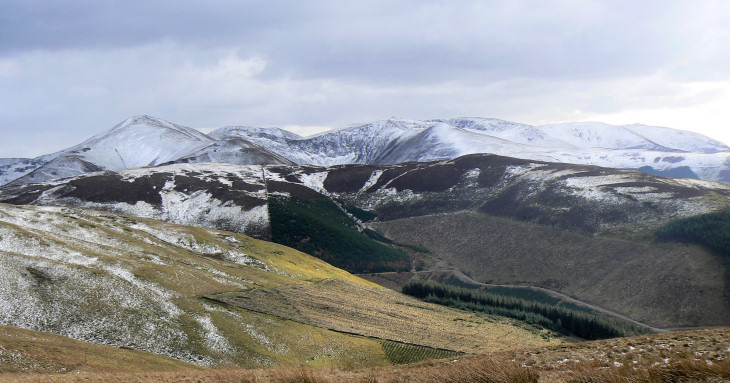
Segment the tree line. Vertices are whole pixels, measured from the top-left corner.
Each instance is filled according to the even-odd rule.
[[[675,220],[663,226],[657,230],[656,235],[657,239],[664,241],[672,241],[692,243],[702,245],[723,256],[730,257],[730,211],[720,211],[676,220]]]
[[[475,289],[471,289],[429,281],[414,280],[403,286],[402,292],[429,302],[471,311],[508,317],[568,335],[572,335],[585,339],[592,340],[635,335],[649,332],[649,330],[601,317],[591,312],[579,310],[523,299],[498,295]]]

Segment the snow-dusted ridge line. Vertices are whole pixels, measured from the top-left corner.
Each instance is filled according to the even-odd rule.
[[[489,118],[459,118],[426,120],[422,121],[391,118],[367,124],[347,127],[309,137],[292,139],[265,134],[265,129],[250,134],[246,130],[213,132],[220,138],[228,134],[249,140],[298,164],[329,166],[349,163],[372,164],[390,164],[413,161],[428,161],[446,159],[474,153],[489,153],[532,160],[594,165],[618,168],[639,168],[648,166],[660,172],[686,166],[700,178],[718,181],[730,181],[730,147],[700,134],[672,129],[639,125],[616,126],[591,122],[557,124],[534,126]]]
[[[135,116],[124,121],[107,131],[92,137],[79,144],[56,153],[29,160],[19,160],[0,167],[0,184],[11,183],[30,183],[106,170],[112,171],[177,162],[223,162],[247,164],[289,163],[277,155],[244,140],[218,140],[193,129],[148,116]]]
[[[636,169],[646,167],[662,172],[683,168],[702,179],[730,182],[730,147],[700,134],[673,129],[640,125],[617,126],[594,122],[578,122],[534,126],[490,118],[462,118],[415,120],[392,118],[364,124],[354,125],[305,137],[277,128],[231,126],[219,129],[207,135],[193,129],[148,116],[137,116],[126,120],[109,130],[70,148],[37,158],[0,161],[0,185],[7,183],[32,183],[104,170],[116,170],[181,162],[215,162],[258,165],[275,164],[301,164],[323,166],[346,164],[392,164],[404,162],[448,159],[471,153],[488,153],[532,160],[597,165],[607,167]]]
[[[578,218],[559,218],[573,211],[584,218],[583,230],[600,230],[644,220],[649,224],[672,218],[713,211],[726,205],[730,184],[709,181],[656,177],[633,171],[517,159],[490,155],[476,154],[447,160],[393,165],[340,165],[329,167],[274,165],[268,166],[209,163],[184,163],[100,173],[37,184],[7,186],[0,189],[0,201],[38,205],[69,206],[108,211],[182,224],[240,232],[262,239],[270,238],[269,197],[274,196],[291,198],[287,184],[294,184],[336,200],[345,200],[353,206],[372,211],[419,205],[419,211],[426,211],[430,200],[464,209],[476,209],[498,196],[508,199],[515,209],[525,206],[542,205],[545,213],[556,208],[553,218],[543,217],[541,223],[558,225]],[[590,205],[592,209],[607,210],[631,217],[627,222],[607,222],[584,211]],[[425,131],[424,136],[449,126],[440,124]],[[539,195],[549,195],[552,204],[545,205]],[[481,180],[483,172],[491,180],[486,184]],[[509,214],[494,207],[492,214]],[[440,183],[450,183],[446,190],[440,190]],[[641,203],[651,204],[650,210]]]

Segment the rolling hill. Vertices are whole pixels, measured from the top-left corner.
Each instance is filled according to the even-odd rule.
[[[724,183],[656,177],[635,171],[525,160],[489,155],[469,155],[452,160],[394,165],[344,165],[331,167],[293,166],[238,166],[222,164],[182,164],[100,173],[38,184],[10,185],[0,188],[0,201],[19,204],[67,205],[242,232],[294,247],[352,272],[367,273],[399,272],[395,287],[412,278],[469,278],[469,282],[541,287],[657,327],[704,326],[730,324],[730,310],[726,303],[727,280],[722,259],[699,245],[655,242],[654,231],[673,220],[729,208],[730,188]]]
[[[229,232],[168,224],[153,220],[71,208],[0,205],[0,323],[95,343],[146,351],[205,366],[226,364],[253,367],[276,365],[347,366],[387,365],[407,355],[445,356],[511,348],[516,343],[537,345],[562,339],[555,334],[517,326],[514,321],[473,314],[424,303],[370,283],[315,258],[286,247]]]
[[[142,351],[90,343],[48,333],[9,326],[0,325],[0,380],[6,381],[11,380],[5,374],[26,375],[30,373],[40,374],[91,373],[124,373],[150,371],[173,371],[180,370],[199,371],[203,369],[196,365],[160,355]]]
[[[409,363],[429,358],[457,358],[478,371],[495,364],[459,355],[489,352],[503,357],[508,374],[562,377],[566,359],[575,371],[597,371],[571,364],[573,359],[600,369],[632,363],[655,371],[678,368],[670,359],[681,356],[675,341],[703,343],[699,364],[724,366],[727,350],[710,346],[704,332],[680,339],[672,336],[567,346],[574,339],[515,320],[448,308],[408,297],[374,283],[397,289],[415,279],[446,282],[476,290],[452,290],[466,297],[478,289],[591,312],[655,329],[730,325],[730,269],[727,238],[716,229],[728,221],[730,186],[721,182],[660,177],[673,174],[718,181],[730,181],[730,147],[698,134],[642,125],[612,126],[595,122],[533,126],[493,119],[463,118],[416,121],[389,119],[304,137],[276,128],[226,127],[208,134],[147,116],[137,116],[69,149],[32,159],[0,159],[0,337],[0,372],[105,372],[163,370],[193,372],[201,366],[236,367],[299,366],[353,368]],[[463,374],[434,363],[415,374]],[[648,352],[646,341],[672,345],[657,355]],[[539,362],[544,369],[524,368]],[[237,372],[222,372],[223,381]]]

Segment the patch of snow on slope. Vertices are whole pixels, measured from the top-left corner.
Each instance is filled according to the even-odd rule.
[[[270,270],[267,264],[239,250],[229,250],[208,242],[199,242],[190,234],[169,229],[162,230],[158,228],[137,222],[130,226],[135,229],[147,233],[160,240],[185,249],[198,254],[207,255],[213,254],[219,255],[226,260],[247,266],[254,266],[266,270]],[[149,243],[154,245],[154,242]]]
[[[247,183],[259,185],[262,185],[262,166],[258,165],[240,165],[221,163],[177,163],[155,167],[145,167],[126,169],[119,172],[123,180],[130,182],[138,178],[151,175],[157,173],[169,173],[173,175],[187,175],[192,174],[204,181],[218,181],[224,183],[228,182],[229,175],[233,175],[237,178]]]
[[[188,196],[182,193],[170,190],[161,194],[163,202],[163,210],[164,220],[176,223],[214,228],[223,228],[227,230],[241,233],[255,231],[268,226],[268,206],[264,204],[248,209],[236,205],[230,201],[224,202],[212,197],[210,193],[199,191]]]
[[[363,186],[360,190],[360,192],[363,192],[375,185],[384,171],[382,170],[375,170],[370,176]]]
[[[270,270],[267,264],[240,251],[229,251],[224,254],[224,259],[243,265],[250,266],[254,266],[266,270]]]
[[[730,184],[726,183],[721,183],[703,180],[694,179],[686,178],[676,178],[671,181],[681,186],[690,187],[700,189],[719,189],[717,188],[723,189],[730,190]]]
[[[155,327],[155,331],[140,331],[139,324],[146,323],[150,320],[144,312],[156,312],[160,316],[156,319],[160,324],[173,319],[166,316],[165,305],[161,305],[158,296],[146,290],[131,289],[125,281],[108,277],[104,274],[92,271],[86,268],[71,267],[34,257],[26,258],[4,253],[0,260],[0,323],[41,331],[51,332],[81,340],[117,346],[129,346],[186,360],[192,359],[190,354],[175,350],[186,337],[185,333],[165,325]],[[51,286],[37,285],[33,276],[18,271],[31,269],[49,279]],[[88,315],[92,307],[103,312],[103,316]],[[86,300],[90,296],[99,298],[95,300]]]
[[[298,174],[298,178],[303,184],[305,186],[318,192],[322,193],[326,193],[326,191],[323,184],[329,173],[328,171],[321,171],[323,172],[308,173],[302,173]]]
[[[510,179],[517,178],[526,174],[528,174],[541,165],[534,163],[528,163],[530,164],[518,165],[510,165],[505,167],[505,179]]]
[[[600,201],[610,201],[613,203],[620,203],[625,196],[618,195],[607,188],[603,187],[627,182],[631,182],[635,180],[635,175],[631,174],[610,174],[608,175],[575,177],[564,179],[564,185],[571,194],[591,200]]]
[[[74,199],[63,198],[58,200],[50,200],[47,202],[44,200],[39,200],[40,203],[45,203],[62,206],[78,206],[86,209],[95,210],[108,210],[116,213],[156,219],[161,219],[161,216],[156,207],[144,201],[138,201],[134,204],[130,204],[125,202],[119,202],[109,205],[109,204],[81,201]]]
[[[205,343],[208,348],[217,352],[224,353],[229,352],[233,349],[225,337],[221,335],[217,328],[212,321],[210,315],[204,315],[202,316],[196,316],[196,320],[204,331],[202,335],[205,340]]]
[[[375,191],[369,199],[367,204],[368,206],[366,210],[372,210],[376,208],[376,206],[385,202],[407,203],[410,201],[417,200],[422,198],[421,194],[415,193],[409,189],[398,191],[393,187],[383,187]]]
[[[265,177],[267,181],[282,182],[287,182],[285,178],[281,175],[281,173],[274,171],[280,168],[278,167],[274,168],[268,167],[264,167],[264,171]],[[284,169],[288,169],[290,168],[286,168]]]
[[[613,187],[614,190],[618,192],[623,194],[638,193],[651,193],[655,192],[658,188],[651,186],[642,186],[630,187],[625,186],[621,187]]]
[[[612,174],[592,176],[573,177],[565,180],[565,186],[570,188],[581,189],[598,188],[598,187],[635,181],[635,175],[628,173],[626,174]]]
[[[0,251],[8,253],[22,254],[34,257],[40,257],[61,263],[74,265],[85,266],[97,265],[98,261],[95,257],[90,257],[67,249],[55,247],[49,243],[34,236],[22,236],[18,235],[17,231],[0,223]]]
[[[156,284],[138,279],[133,273],[122,265],[118,263],[112,265],[106,264],[101,267],[107,272],[133,285],[139,289],[149,291],[153,293],[163,300],[162,302],[169,302],[169,299],[176,297],[177,295],[168,291]],[[170,315],[175,316],[181,315],[182,311],[175,306],[171,304],[165,307]]]

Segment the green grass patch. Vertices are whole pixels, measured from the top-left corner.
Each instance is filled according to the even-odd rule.
[[[410,260],[405,252],[388,246],[357,230],[355,222],[330,200],[324,198],[308,201],[292,198],[288,199],[275,197],[269,199],[269,210],[271,219],[272,241],[297,249],[321,259],[335,266],[351,272],[360,273],[395,271],[404,271],[410,269]]]
[[[436,359],[453,357],[459,355],[460,353],[454,351],[438,349],[422,346],[408,344],[404,343],[382,340],[381,343],[387,358],[392,364],[405,364],[414,363],[428,359]]]

